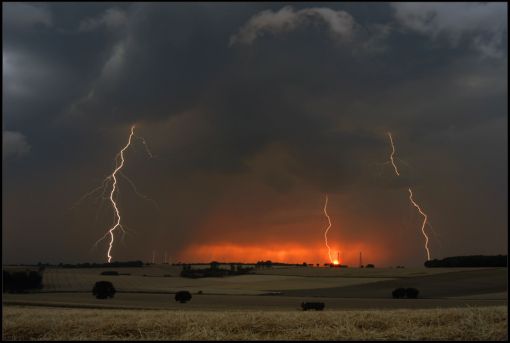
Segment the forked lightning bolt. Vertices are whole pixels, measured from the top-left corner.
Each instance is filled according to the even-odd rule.
[[[424,218],[422,225],[421,230],[425,238],[425,249],[427,253],[427,260],[430,260],[430,252],[428,246],[429,239],[425,231],[425,225],[426,227],[428,217],[427,216],[420,207],[413,199],[413,195],[412,191],[410,187],[408,187],[410,203],[415,207],[416,207],[419,212]],[[395,172],[397,176],[401,176],[396,165],[394,161],[393,157],[395,153],[395,148],[391,133],[387,131],[388,137],[389,137],[392,149],[392,152],[390,156],[390,160],[394,168]]]
[[[109,247],[107,252],[108,262],[110,263],[112,258],[111,254],[111,250],[113,246],[114,240],[114,231],[119,227],[121,227],[121,218],[119,210],[116,202],[113,197],[117,188],[117,180],[116,175],[119,170],[121,170],[124,165],[125,160],[124,159],[124,151],[130,146],[132,137],[133,137],[135,125],[131,126],[131,133],[129,137],[128,142],[121,150],[119,154],[116,157],[116,162],[117,166],[111,175],[113,182],[112,189],[109,197],[115,212],[116,221],[112,227],[108,231],[110,238]],[[117,165],[118,157],[120,157],[121,162]]]
[[[100,186],[87,193],[79,200],[77,204],[84,199],[101,190],[100,198],[109,200],[114,210],[114,218],[112,226],[94,245],[95,246],[110,235],[110,239],[107,254],[107,259],[110,264],[112,258],[111,253],[115,240],[114,232],[119,228],[123,233],[127,233],[121,223],[121,214],[117,202],[119,190],[117,174],[119,174],[129,183],[136,194],[146,200],[152,201],[156,207],[158,207],[155,201],[138,192],[132,180],[122,173],[121,169],[124,167],[125,162],[124,153],[130,147],[133,137],[140,139],[144,145],[147,153],[151,158],[153,156],[149,149],[147,144],[143,138],[134,134],[135,126],[134,124],[131,128],[129,138],[126,144],[115,157],[115,168],[111,175],[110,175],[105,178]],[[111,180],[112,187],[108,197],[105,196],[108,190],[106,190],[110,183]]]
[[[324,213],[328,220],[328,226],[325,231],[324,234],[325,242],[326,246],[328,249],[328,255],[331,263],[333,264],[337,264],[340,262],[336,260],[334,260],[331,256],[331,250],[329,245],[328,244],[327,234],[330,229],[332,225],[331,220],[327,212],[328,197],[327,193],[326,195],[325,204],[323,209]]]

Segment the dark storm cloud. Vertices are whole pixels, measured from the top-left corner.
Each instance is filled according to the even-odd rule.
[[[149,207],[135,203],[125,206],[144,213],[144,219],[131,218],[135,227],[148,227],[177,249],[194,237],[194,227],[200,224],[196,211],[205,216],[230,183],[229,178],[242,177],[257,168],[283,163],[258,180],[283,193],[306,184],[319,192],[354,193],[360,188],[402,189],[410,183],[430,190],[430,199],[441,193],[433,184],[438,177],[453,181],[459,171],[476,177],[476,189],[489,192],[497,202],[506,201],[506,187],[499,187],[507,172],[500,145],[507,140],[507,133],[496,128],[507,121],[507,37],[506,4],[293,4],[111,4],[4,4],[4,130],[18,132],[32,148],[17,159],[7,160],[4,176],[6,209],[9,240],[30,229],[30,221],[19,225],[14,218],[22,206],[17,201],[21,183],[36,171],[37,178],[30,180],[32,197],[53,203],[40,230],[48,230],[52,239],[77,223],[59,211],[105,176],[130,124],[140,123],[139,130],[160,158],[148,161],[134,156],[130,173],[164,208],[163,214],[155,215]],[[378,172],[388,156],[387,130],[395,133],[399,156],[416,169],[399,179]],[[490,169],[470,170],[471,162],[485,156],[483,150],[468,151],[460,148],[475,139],[491,152]],[[257,156],[270,154],[276,145],[285,152],[287,163],[271,159],[254,167],[251,161]],[[101,230],[86,233],[90,220],[80,229],[67,230],[63,241],[80,234],[84,241],[93,241]],[[484,213],[498,217],[494,231],[506,229],[506,214],[488,207]],[[49,190],[40,184],[56,184],[53,198],[43,194]],[[437,212],[436,220],[450,223],[455,221]],[[65,252],[75,259],[85,259],[81,252]],[[437,175],[433,165],[442,165],[444,175]],[[464,201],[466,208],[477,202],[473,197]],[[160,243],[149,240],[141,250]],[[77,215],[80,221],[95,213]],[[34,212],[42,212],[34,203]],[[495,131],[497,139],[489,140]]]

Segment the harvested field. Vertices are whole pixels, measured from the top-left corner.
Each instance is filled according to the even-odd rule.
[[[310,296],[331,297],[354,298],[385,298],[390,296],[392,290],[399,287],[412,287],[420,289],[420,298],[435,298],[469,296],[480,294],[506,292],[507,290],[507,268],[493,268],[489,269],[468,270],[445,273],[384,281],[355,285],[356,286],[335,287],[319,289],[284,290],[283,293],[290,296]]]
[[[390,278],[338,277],[314,277],[275,275],[259,275],[255,274],[217,278],[208,278],[192,279],[179,277],[180,268],[169,266],[152,266],[139,268],[111,268],[120,273],[127,273],[131,275],[120,275],[116,276],[100,275],[103,271],[110,269],[101,268],[79,269],[57,268],[48,268],[44,271],[43,278],[44,291],[68,291],[87,292],[91,290],[95,282],[101,280],[111,281],[118,291],[129,292],[175,292],[184,288],[194,292],[201,290],[211,294],[238,294],[255,295],[265,293],[269,290],[327,288],[332,287],[347,286],[392,279]]]
[[[117,293],[113,299],[99,300],[92,296],[91,292],[81,293],[68,292],[66,293],[4,294],[3,304],[32,305],[66,307],[109,308],[154,309],[164,309],[186,311],[197,310],[214,311],[239,310],[262,311],[299,310],[300,302],[313,301],[325,302],[327,311],[331,310],[360,309],[394,309],[405,308],[409,309],[428,308],[439,308],[477,306],[494,306],[507,304],[505,299],[488,300],[472,299],[394,299],[388,298],[380,299],[342,298],[306,297],[244,295],[225,295],[193,294],[192,300],[184,305],[174,301],[174,294],[121,293]]]
[[[342,277],[346,278],[350,277],[361,278],[404,278],[420,276],[432,275],[462,271],[490,269],[490,268],[409,268],[337,268],[321,267],[281,266],[276,267],[255,269],[255,273],[261,275],[274,275],[291,276],[314,277]]]
[[[221,312],[192,312],[145,310],[135,311],[127,310],[55,309],[5,306],[3,314],[3,340],[290,340],[470,340],[507,340],[507,307],[419,310],[351,311],[310,312],[288,311],[262,312],[231,311]]]

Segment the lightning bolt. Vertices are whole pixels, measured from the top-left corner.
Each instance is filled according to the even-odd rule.
[[[410,187],[408,187],[409,195],[409,199],[411,203],[414,207],[416,207],[419,212],[424,218],[424,220],[422,224],[421,230],[425,238],[425,249],[427,253],[427,260],[430,260],[430,252],[428,246],[429,239],[425,231],[425,225],[426,227],[428,217],[427,216],[423,211],[419,205],[413,200],[413,195],[412,191]],[[392,152],[390,156],[390,160],[392,165],[393,165],[395,172],[397,176],[401,176],[396,165],[393,157],[395,153],[395,148],[391,133],[387,132],[388,137],[389,137],[392,149]]]
[[[97,198],[101,198],[103,200],[109,200],[113,209],[113,221],[112,226],[100,239],[95,242],[94,247],[100,242],[109,236],[110,238],[107,253],[107,259],[110,264],[112,257],[111,253],[115,240],[114,232],[119,228],[123,234],[122,239],[127,232],[121,223],[121,214],[117,203],[120,191],[119,186],[119,180],[116,176],[119,174],[130,184],[135,194],[144,199],[151,201],[159,210],[159,207],[155,201],[140,193],[131,179],[124,174],[121,170],[125,164],[125,160],[124,153],[131,145],[133,137],[138,138],[144,144],[146,151],[150,158],[154,157],[149,148],[144,138],[135,135],[134,131],[136,126],[132,124],[128,141],[124,147],[119,151],[115,157],[115,166],[113,172],[102,181],[101,186],[95,188],[84,195],[75,205],[76,206],[86,198],[101,191]],[[112,187],[110,192],[108,197],[107,195],[107,189],[111,183]]]
[[[112,190],[111,190],[109,198],[112,204],[113,209],[114,207],[116,221],[112,227],[108,231],[110,238],[109,247],[107,252],[108,262],[109,264],[112,258],[111,253],[112,248],[114,243],[114,232],[119,226],[122,230],[120,212],[118,208],[117,204],[113,197],[117,188],[117,181],[116,174],[121,170],[124,165],[124,151],[130,146],[132,138],[134,134],[135,124],[131,128],[131,133],[128,139],[128,143],[124,146],[116,157],[116,167],[110,177],[113,179]],[[117,163],[120,156],[120,164]]]
[[[413,200],[413,194],[411,188],[408,188],[409,194],[409,198],[412,204],[417,208],[419,212],[424,218],[422,225],[421,230],[425,238],[425,248],[427,252],[427,260],[430,260],[430,252],[428,246],[429,239],[424,229],[427,222],[428,217],[427,216],[422,210],[418,204]]]
[[[329,245],[328,244],[327,234],[330,229],[332,225],[330,217],[327,212],[328,197],[327,193],[326,195],[325,202],[323,211],[328,220],[328,226],[325,231],[324,234],[325,242],[326,246],[328,249],[328,255],[331,263],[336,264],[338,264],[338,261],[333,259],[331,256],[331,249]]]
[[[388,135],[390,139],[390,141],[392,148],[392,152],[390,156],[391,164],[393,165],[395,172],[397,176],[400,176],[398,169],[394,161],[394,159],[393,157],[395,153],[395,147],[393,141],[392,136],[390,132],[387,132]]]

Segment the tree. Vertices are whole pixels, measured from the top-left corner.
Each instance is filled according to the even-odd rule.
[[[396,299],[404,298],[406,294],[406,289],[402,288],[397,288],[392,292],[392,296],[395,300]]]
[[[191,300],[192,296],[190,292],[188,291],[178,291],[175,295],[175,300],[180,302],[181,303],[185,303],[190,300]]]
[[[367,268],[374,268],[376,267],[372,264],[368,264],[364,267]]]
[[[39,289],[43,287],[42,282],[42,273],[35,271],[15,271],[11,272],[3,270],[3,290],[5,291],[17,293],[18,292],[22,293],[27,291],[31,289]]]
[[[414,288],[408,288],[405,290],[407,298],[414,299],[416,299],[418,297],[419,291],[418,289]]]
[[[113,298],[116,291],[112,283],[108,281],[100,281],[96,282],[93,288],[92,293],[98,299],[100,299]]]

